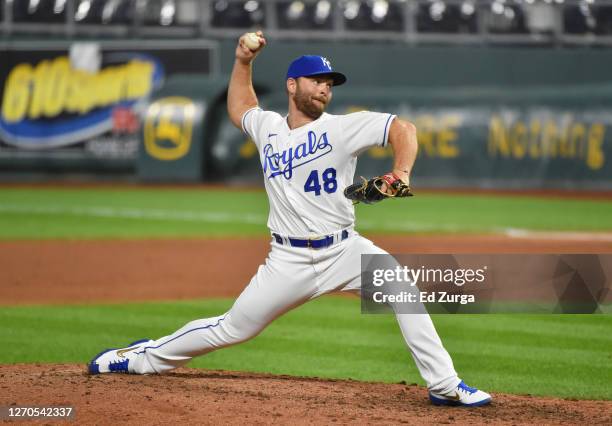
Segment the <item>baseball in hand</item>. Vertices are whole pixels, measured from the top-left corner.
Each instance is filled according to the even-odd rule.
[[[246,47],[253,51],[258,49],[261,45],[260,40],[257,34],[250,32],[252,33],[247,33],[244,39],[244,43]]]

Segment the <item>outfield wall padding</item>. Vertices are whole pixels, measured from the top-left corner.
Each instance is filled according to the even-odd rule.
[[[491,188],[546,188],[612,190],[612,85],[585,85],[571,87],[507,88],[486,89],[481,87],[452,89],[394,88],[361,88],[333,101],[330,112],[340,114],[364,109],[394,113],[416,124],[418,130],[419,152],[413,175],[413,183],[433,187],[473,186]],[[225,119],[220,125],[219,137],[214,140],[212,159],[219,176],[240,181],[251,182],[262,179],[258,155],[252,142]],[[366,176],[381,174],[391,168],[392,152],[390,148],[372,148],[359,158],[357,173]],[[286,95],[281,93],[259,98],[263,107],[277,111],[286,111]],[[234,155],[217,155],[218,151]]]

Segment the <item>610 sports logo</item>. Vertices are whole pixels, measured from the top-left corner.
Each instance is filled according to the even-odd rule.
[[[139,53],[116,53],[106,54],[104,58],[105,66],[95,73],[74,69],[67,56],[57,56],[51,59],[45,59],[33,65],[29,63],[18,63],[10,70],[4,83],[0,117],[0,136],[5,143],[23,148],[47,148],[74,144],[113,129],[113,120],[118,115],[113,113],[114,108],[136,111],[138,105],[146,100],[153,90],[162,83],[164,75],[163,65],[152,56]]]

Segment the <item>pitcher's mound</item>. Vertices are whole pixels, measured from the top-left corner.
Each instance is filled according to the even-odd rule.
[[[85,366],[70,364],[19,364],[0,366],[0,406],[73,406],[78,424],[114,424],[121,423],[144,424],[267,424],[271,423],[298,424],[428,424],[551,424],[612,424],[612,401],[582,401],[508,395],[493,393],[494,402],[489,406],[470,409],[462,408],[434,407],[428,402],[426,389],[415,385],[368,383],[345,380],[328,380],[249,373],[201,370],[184,368],[163,376],[101,375],[92,377],[85,373]]]

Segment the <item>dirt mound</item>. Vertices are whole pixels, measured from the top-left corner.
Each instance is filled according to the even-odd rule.
[[[354,424],[502,424],[506,425],[543,424],[612,424],[612,401],[582,401],[495,394],[493,405],[471,409],[431,406],[424,388],[414,385],[369,383],[341,380],[327,380],[235,372],[198,370],[184,368],[163,376],[102,375],[90,376],[86,374],[84,366],[66,364],[36,365],[3,365],[0,371],[0,406],[73,406],[78,424],[112,424],[119,423],[142,424],[266,424],[271,423],[290,424],[327,424],[331,423]]]

